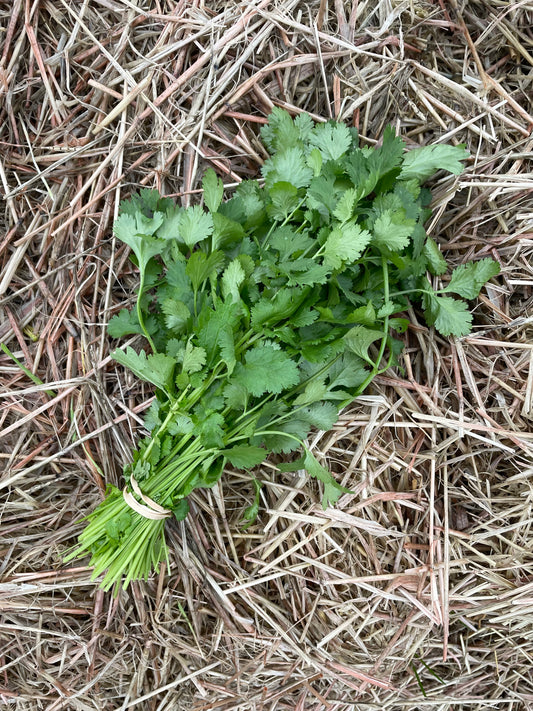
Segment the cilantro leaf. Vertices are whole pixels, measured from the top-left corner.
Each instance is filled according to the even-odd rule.
[[[374,307],[372,301],[368,301],[366,305],[358,308],[353,311],[350,316],[350,321],[353,323],[358,323],[367,326],[371,326],[375,324],[376,320],[376,312]]]
[[[328,399],[339,399],[339,394],[337,388],[344,387],[352,391],[360,386],[366,379],[368,375],[368,371],[365,367],[364,361],[353,353],[349,352],[345,352],[342,357],[334,362],[328,372]]]
[[[404,142],[401,138],[396,136],[394,129],[388,124],[383,134],[381,145],[373,150],[367,158],[367,163],[370,174],[380,178],[395,168],[399,166],[402,161],[404,146]]]
[[[341,196],[333,213],[336,218],[342,223],[346,223],[353,215],[354,208],[358,198],[358,193],[356,189],[347,189]]]
[[[313,178],[307,193],[306,203],[309,208],[313,210],[317,210],[322,217],[329,222],[330,213],[333,213],[337,205],[337,200],[336,196],[338,192],[335,188],[335,181],[333,177],[320,175],[319,177]]]
[[[207,207],[211,212],[215,213],[218,209],[222,201],[224,190],[224,186],[221,180],[217,176],[214,170],[210,167],[205,174],[202,183],[204,194],[204,201]]]
[[[344,162],[345,169],[355,188],[358,200],[372,192],[379,179],[379,172],[375,171],[371,172],[368,163],[368,159],[360,148],[344,156]]]
[[[168,285],[172,287],[173,297],[184,300],[191,291],[191,283],[186,271],[187,261],[182,257],[170,262],[166,272],[165,279]]]
[[[331,429],[338,419],[338,408],[330,402],[316,402],[304,408],[298,415],[308,421],[312,426],[322,430],[327,431]]]
[[[127,536],[132,526],[131,514],[127,511],[125,511],[117,517],[109,520],[105,523],[105,532],[110,540],[118,544]]]
[[[112,358],[122,365],[128,368],[141,379],[151,383],[162,390],[168,390],[171,386],[173,373],[176,362],[174,359],[161,353],[148,355],[143,350],[138,354],[129,346],[125,352],[120,349],[115,350],[112,354]]]
[[[345,344],[351,351],[373,366],[374,363],[368,354],[368,350],[371,344],[383,337],[383,333],[375,330],[369,329],[361,325],[357,325],[348,331],[344,337]]]
[[[226,268],[222,276],[221,288],[224,299],[227,300],[229,296],[234,302],[238,302],[240,299],[240,295],[239,291],[240,287],[246,279],[246,275],[242,265],[239,259],[234,259]]]
[[[177,206],[170,206],[166,211],[161,225],[157,231],[157,237],[167,240],[178,239],[180,222],[183,209]]]
[[[424,294],[424,313],[426,320],[429,325],[434,325],[439,332],[444,336],[452,336],[460,337],[468,335],[471,330],[473,317],[469,311],[468,306],[464,301],[446,296],[437,296],[433,294]]]
[[[274,106],[269,116],[268,124],[262,126],[260,131],[262,139],[268,149],[272,152],[281,151],[287,148],[295,146],[300,146],[307,141],[314,126],[313,121],[309,115],[305,113],[301,113],[293,120],[289,113],[285,110],[278,107]]]
[[[224,264],[225,258],[223,253],[219,251],[215,251],[208,255],[204,252],[196,251],[188,259],[185,271],[191,282],[193,290],[197,291],[204,282],[210,277],[212,273],[218,273]]]
[[[324,124],[318,124],[311,133],[309,137],[309,143],[320,151],[321,155],[326,161],[331,160],[337,160],[347,152],[351,145],[352,141],[352,136],[347,126],[340,123],[329,122]]]
[[[189,340],[184,351],[182,365],[183,371],[190,374],[195,373],[200,371],[206,363],[206,352],[204,348],[193,346],[190,340]]]
[[[235,382],[242,384],[253,396],[258,397],[266,393],[279,393],[299,383],[299,375],[296,363],[279,348],[278,344],[265,342],[254,346],[253,348],[246,352],[244,365],[238,363],[235,369]]]
[[[178,239],[187,246],[191,247],[209,237],[212,233],[214,228],[212,215],[203,211],[200,206],[196,205],[186,209],[181,213],[179,225],[179,235]]]
[[[164,212],[168,206],[172,204],[171,200],[167,198],[162,198],[158,191],[154,189],[142,188],[138,195],[131,196],[135,207],[135,212],[140,212],[148,216],[156,212]]]
[[[301,305],[304,300],[306,295],[301,289],[293,288],[285,288],[276,292],[274,296],[263,296],[252,309],[252,326],[255,330],[259,330],[262,326],[280,321],[294,314]]]
[[[283,263],[288,260],[290,256],[298,252],[302,252],[308,250],[313,247],[314,241],[305,233],[297,233],[288,225],[275,229],[270,239],[270,246],[280,252],[280,259],[279,261]]]
[[[311,259],[300,258],[292,263],[284,265],[282,271],[287,274],[288,278],[287,285],[292,286],[298,285],[300,286],[320,284],[326,284],[328,275],[332,272],[331,266],[317,264]]]
[[[220,330],[218,338],[218,342],[220,350],[220,356],[222,361],[226,364],[228,375],[232,373],[236,363],[235,343],[232,329],[229,326]]]
[[[240,183],[235,192],[237,203],[242,209],[244,221],[245,224],[252,224],[259,223],[261,219],[265,204],[265,196],[255,181],[245,180]],[[225,204],[226,208],[231,202]]]
[[[161,225],[163,221],[163,216],[157,212],[152,220],[145,218],[142,214],[138,214],[134,217],[128,214],[121,214],[114,223],[113,230],[117,238],[128,245],[133,251],[137,258],[140,271],[144,272],[148,263],[151,258],[160,254],[165,247],[165,242],[152,236]]]
[[[241,242],[245,236],[245,231],[243,225],[231,219],[220,212],[212,213],[213,222],[212,245],[213,249],[227,248],[231,245]]]
[[[306,326],[308,326],[316,321],[318,317],[318,311],[314,310],[311,308],[306,308],[304,307],[294,314],[291,319],[292,325],[296,328],[300,328]]]
[[[168,431],[172,435],[176,435],[189,434],[194,431],[195,427],[193,420],[189,416],[182,414],[177,414],[169,425]]]
[[[139,323],[136,313],[127,309],[121,309],[119,313],[110,319],[107,329],[110,336],[114,338],[120,338],[128,335],[144,333]]]
[[[260,131],[263,142],[270,151],[274,152],[298,145],[300,142],[300,131],[287,111],[278,107],[274,106],[269,116],[268,124],[262,126]]]
[[[282,223],[296,208],[299,202],[297,188],[290,183],[281,181],[276,183],[270,188],[269,193],[272,203],[267,209],[269,216]]]
[[[428,238],[424,245],[423,252],[428,262],[430,272],[435,275],[442,275],[447,269],[447,264],[438,247],[435,241],[429,237]]]
[[[384,303],[382,307],[378,310],[377,315],[378,318],[384,318],[385,316],[389,316],[402,310],[401,304],[397,303],[393,301],[389,301]]]
[[[190,507],[188,502],[186,498],[180,498],[173,504],[172,508],[172,512],[176,520],[179,521],[185,520],[189,512]]]
[[[352,222],[334,228],[329,235],[325,244],[324,260],[326,264],[336,269],[340,268],[343,262],[354,262],[360,257],[370,241],[372,236],[367,230],[363,230],[360,226]]]
[[[254,523],[258,515],[260,502],[260,494],[262,486],[261,482],[254,478],[253,477],[252,481],[254,489],[254,499],[252,504],[246,508],[243,514],[244,525],[243,526],[244,529],[248,528],[252,523]]]
[[[160,414],[161,410],[161,402],[158,400],[154,400],[154,401],[146,413],[144,420],[144,425],[146,429],[150,431],[154,429],[162,423]]]
[[[250,469],[262,463],[265,459],[268,453],[264,448],[250,445],[237,445],[229,449],[222,450],[221,452],[233,466],[239,469]]]
[[[464,166],[461,162],[469,157],[469,153],[465,149],[464,145],[455,146],[443,145],[436,145],[432,146],[425,146],[411,150],[405,155],[399,178],[405,180],[416,178],[418,181],[423,182],[440,170],[445,170],[454,174],[458,175],[464,170]]]
[[[412,234],[416,223],[414,220],[406,218],[403,208],[394,211],[390,209],[385,210],[378,215],[373,223],[372,230],[373,233],[372,242],[380,248],[384,248],[394,251],[400,251],[408,246]]]
[[[165,322],[168,329],[175,331],[180,331],[185,328],[191,316],[191,313],[189,309],[182,301],[170,298],[162,300],[161,309],[165,316]]]
[[[473,299],[478,296],[481,288],[489,279],[500,273],[500,267],[498,263],[488,257],[478,261],[460,265],[453,271],[451,281],[443,291],[446,293],[452,292],[468,299]]]
[[[304,187],[308,186],[313,176],[313,172],[308,166],[302,150],[297,147],[291,147],[266,160],[261,170],[264,178],[267,189],[272,188],[275,183],[282,182],[289,183],[296,188]]]
[[[307,165],[312,169],[314,177],[318,177],[320,174],[323,162],[321,153],[317,148],[313,148],[307,157]]]
[[[223,390],[223,394],[227,407],[232,409],[244,411],[247,405],[249,394],[247,390],[243,385],[232,380],[226,384]]]
[[[312,132],[314,127],[314,123],[310,115],[304,112],[298,114],[294,120],[294,124],[298,131],[299,139],[304,143],[308,142],[310,136]]]
[[[277,454],[282,453],[286,454],[294,451],[300,448],[304,439],[309,435],[310,427],[308,421],[295,417],[287,421],[274,423],[272,430],[263,431],[261,435],[256,435],[253,440],[263,444],[267,450]],[[257,430],[262,431],[260,420],[257,425]]]
[[[325,375],[322,379],[314,378],[307,383],[303,392],[295,399],[294,403],[295,405],[310,404],[322,401],[326,395],[327,389],[325,382]]]
[[[207,307],[201,310],[198,320],[198,342],[206,351],[209,364],[213,364],[219,356],[226,363],[228,370],[232,371],[235,361],[235,355],[233,331],[240,319],[241,307],[239,303],[219,302],[214,310]]]
[[[305,447],[303,459],[301,460],[302,466],[310,475],[323,483],[324,487],[322,502],[322,506],[324,510],[330,505],[336,503],[343,493],[351,493],[351,491],[343,487],[336,482],[329,470],[322,466],[309,450]]]
[[[218,448],[224,446],[224,432],[223,428],[224,422],[224,418],[220,413],[214,412],[209,412],[205,413],[201,412],[193,419],[195,425],[195,431],[198,435],[204,447],[209,448]]]

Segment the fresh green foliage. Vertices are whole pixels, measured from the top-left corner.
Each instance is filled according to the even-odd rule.
[[[115,349],[113,359],[156,387],[156,398],[144,420],[151,437],[141,441],[124,473],[128,486],[134,477],[144,495],[182,520],[188,513],[187,496],[198,487],[214,486],[226,465],[250,471],[272,453],[304,452],[301,458],[280,467],[284,471],[304,469],[321,484],[324,507],[335,503],[346,490],[303,444],[312,428],[331,429],[341,409],[364,391],[375,376],[396,364],[403,344],[397,337],[410,325],[404,314],[410,305],[421,306],[428,324],[445,336],[463,336],[471,329],[472,317],[466,299],[474,299],[485,282],[499,272],[498,264],[487,259],[457,267],[444,288],[434,288],[434,278],[445,274],[448,266],[435,241],[425,234],[430,194],[420,183],[440,170],[458,174],[467,155],[463,147],[439,146],[418,148],[406,153],[403,141],[388,127],[378,148],[359,147],[357,131],[333,122],[317,125],[305,113],[293,120],[285,111],[275,108],[261,135],[272,156],[263,165],[264,186],[245,180],[225,202],[223,183],[210,168],[203,179],[204,203],[184,209],[147,189],[123,203],[114,230],[117,237],[131,247],[140,275],[135,310],[122,310],[109,323],[109,334],[115,338],[138,333],[147,339],[149,350]],[[150,520],[129,507],[120,490],[111,487],[104,502],[87,518],[89,522],[70,558],[90,552],[95,577],[105,572],[103,587],[147,577],[167,555],[163,520]],[[243,515],[247,526],[258,516],[261,484],[253,479],[254,499]]]
[[[451,280],[447,287],[443,290],[446,294],[450,292],[461,296],[468,299],[473,299],[477,297],[482,286],[491,278],[499,273],[499,265],[490,259],[486,258],[479,261],[461,265],[454,270]]]
[[[421,182],[425,181],[440,169],[444,169],[454,174],[460,174],[464,166],[460,161],[469,157],[468,152],[464,150],[464,146],[455,147],[446,145],[436,145],[418,148],[411,151],[404,158],[400,175],[400,179],[407,180],[414,178]]]
[[[261,483],[256,479],[254,477],[252,481],[254,489],[254,500],[252,504],[244,510],[243,515],[243,529],[247,528],[254,523],[258,515],[260,501]]]

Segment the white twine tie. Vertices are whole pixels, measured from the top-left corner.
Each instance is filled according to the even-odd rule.
[[[123,490],[123,497],[128,506],[147,519],[156,520],[162,520],[172,515],[172,511],[161,506],[143,493],[140,488],[138,483],[132,475],[130,481],[131,488],[143,501],[146,505],[139,503],[129,491],[126,485]]]

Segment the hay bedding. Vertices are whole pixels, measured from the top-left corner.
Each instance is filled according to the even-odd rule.
[[[531,127],[532,3],[497,0],[313,2],[286,0],[233,3],[100,0],[79,3],[18,0],[0,5],[1,153],[0,340],[45,386],[36,385],[5,353],[0,353],[1,453],[0,705],[21,710],[281,710],[533,708],[532,419],[533,415]],[[461,341],[444,341],[415,320],[407,335],[404,369],[379,378],[328,434],[318,432],[310,444],[355,494],[343,496],[337,508],[321,511],[316,484],[263,466],[264,504],[257,524],[243,533],[238,523],[250,484],[244,476],[228,471],[222,487],[195,495],[193,512],[184,524],[169,526],[173,566],[116,598],[99,590],[84,565],[63,567],[60,556],[82,528],[81,517],[96,505],[107,482],[118,483],[150,393],[110,362],[104,322],[130,301],[135,275],[126,251],[110,235],[119,200],[140,186],[154,186],[186,203],[196,200],[202,170],[212,164],[229,186],[257,174],[264,155],[257,129],[273,105],[351,122],[371,145],[390,121],[412,143],[466,142],[474,158],[460,180],[437,181],[432,229],[451,263],[492,255],[504,269],[475,306],[475,333]]]

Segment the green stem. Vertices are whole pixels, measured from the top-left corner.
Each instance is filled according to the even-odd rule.
[[[408,294],[419,293],[430,294],[438,293],[445,290],[441,289],[433,292],[426,289],[414,288],[412,289],[392,292],[390,295],[392,297]]]
[[[157,353],[157,350],[153,341],[145,326],[144,319],[142,312],[141,305],[141,300],[143,295],[144,289],[145,276],[143,271],[141,269],[140,283],[136,306],[136,311],[138,320],[142,330],[145,336],[149,343],[153,353]]]
[[[300,201],[291,213],[285,218],[283,222],[279,224],[279,228],[285,226],[289,222],[304,203],[306,198],[304,196]],[[270,238],[273,232],[278,226],[278,222],[276,219],[264,239],[261,246],[261,252],[263,253],[267,246]]]
[[[286,437],[298,442],[300,446],[306,448],[302,440],[294,435],[293,434],[281,431],[266,429],[268,430],[264,430],[258,431],[254,434],[258,436],[265,435],[276,435]]]
[[[164,434],[169,424],[179,412],[180,401],[179,400],[171,404],[169,411],[165,419],[157,429],[156,433],[152,435],[150,443],[144,452],[142,458],[143,461],[147,461],[153,447],[163,433]]]
[[[383,357],[389,335],[389,317],[388,315],[384,317],[383,328],[383,334],[378,355],[373,368],[369,375],[358,389],[357,394],[361,394],[379,372],[384,372],[379,370],[379,366]],[[388,304],[390,300],[389,287],[389,277],[386,257],[382,256],[383,283],[384,299],[384,306]]]
[[[187,387],[181,394],[177,400],[171,401],[171,405],[168,413],[164,421],[160,424],[155,433],[152,433],[152,440],[145,453],[144,460],[146,460],[156,440],[166,432],[169,424],[171,424],[177,414],[181,414],[186,415],[186,412],[180,412],[180,406],[187,393]],[[190,412],[195,404],[204,396],[207,391],[219,376],[219,364],[217,364],[210,376],[200,387],[193,391],[186,399],[186,405],[185,410]],[[178,443],[166,457],[163,461],[163,465],[173,460],[183,445],[183,443],[188,441],[192,435],[184,435],[184,439],[180,439]]]
[[[193,298],[193,306],[194,316],[196,320],[198,316],[197,307],[197,296],[198,292],[197,289],[194,289]]]
[[[377,371],[375,375],[379,375],[387,371],[390,367],[394,357],[394,354],[391,352],[387,360],[387,362],[385,366]]]
[[[24,364],[19,361],[4,343],[0,343],[0,347],[25,374],[37,385],[44,385],[43,381],[37,376],[30,371]],[[56,392],[48,389],[43,391],[51,397],[55,397]]]

